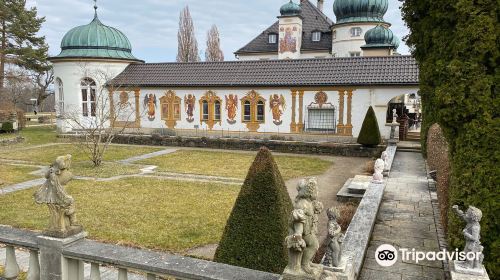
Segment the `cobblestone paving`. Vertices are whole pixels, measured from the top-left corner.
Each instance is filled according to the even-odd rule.
[[[402,261],[398,251],[398,261],[393,266],[385,267],[379,266],[375,259],[375,252],[378,246],[384,244],[390,244],[397,248],[407,248],[425,252],[432,251],[439,251],[438,237],[434,220],[433,211],[426,173],[425,163],[420,153],[402,152],[397,152],[387,184],[372,236],[359,279],[369,280],[418,280],[445,279],[445,275],[443,271],[443,265],[441,261],[421,261],[417,264],[412,261]]]

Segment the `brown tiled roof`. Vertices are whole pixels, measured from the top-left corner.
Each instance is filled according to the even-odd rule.
[[[132,64],[108,84],[115,86],[166,87],[268,87],[291,86],[325,86],[348,85],[418,85],[418,68],[415,60],[409,56],[387,56],[385,57],[353,57],[331,58],[287,60],[269,60],[214,62],[182,63],[158,63]]]
[[[301,15],[303,18],[303,34],[301,51],[314,50],[331,51],[332,45],[332,38],[331,27],[333,22],[313,4],[306,0],[301,3],[302,10]],[[278,43],[272,44],[268,44],[268,34],[279,34],[279,22],[277,21],[272,25],[260,34],[244,47],[235,52],[235,54],[278,52]],[[312,42],[312,31],[322,31],[321,41],[317,42]]]

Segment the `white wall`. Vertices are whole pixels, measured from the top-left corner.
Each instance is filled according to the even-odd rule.
[[[377,26],[377,23],[353,23],[351,24],[334,25],[332,28],[332,32],[336,32],[335,39],[332,40],[332,53],[334,53],[336,57],[346,57],[350,56],[349,52],[361,52],[361,56],[363,53],[360,47],[366,44],[364,37],[365,33],[369,30]],[[354,27],[360,27],[362,31],[360,36],[352,37],[350,31]]]

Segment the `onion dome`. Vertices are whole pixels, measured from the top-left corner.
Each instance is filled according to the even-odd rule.
[[[337,24],[343,23],[360,22],[376,22],[385,23],[383,17],[387,11],[389,6],[388,0],[335,0],[333,7],[334,12],[336,17]]]
[[[61,53],[57,56],[50,59],[69,58],[93,58],[114,59],[140,61],[132,55],[132,49],[131,44],[125,34],[115,28],[103,24],[99,19],[96,11],[94,18],[89,24],[76,27],[67,32],[63,38],[61,44]]]
[[[361,46],[364,48],[368,48],[373,47],[371,48],[384,47],[394,47],[394,43],[395,37],[398,42],[399,46],[399,40],[394,36],[392,31],[382,25],[379,25],[371,29],[366,32],[364,38],[367,45]]]
[[[392,42],[391,42],[395,49],[398,49],[400,44],[400,39],[396,36],[394,34],[393,38]]]
[[[300,5],[295,3],[291,0],[290,1],[290,2],[285,4],[280,8],[280,12],[281,16],[297,16],[301,14],[301,9]]]

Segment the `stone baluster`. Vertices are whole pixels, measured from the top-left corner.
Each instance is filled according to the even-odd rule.
[[[6,248],[6,255],[5,268],[4,275],[3,277],[7,279],[16,279],[20,272],[20,269],[16,259],[15,253],[15,249],[13,246],[7,245]]]
[[[100,267],[101,266],[97,263],[91,263],[91,267],[90,280],[101,280]]]
[[[40,280],[40,266],[39,262],[38,251],[32,250],[30,250],[29,265],[29,267],[27,275],[27,280]]]
[[[147,280],[156,280],[157,279],[156,275],[148,273],[147,276]]]
[[[127,271],[127,269],[123,268],[119,268],[118,273],[118,280],[128,280]]]

